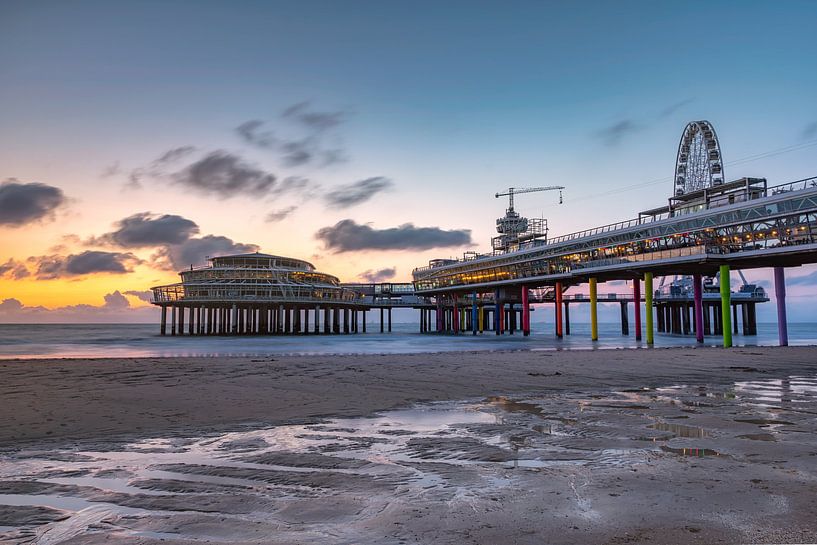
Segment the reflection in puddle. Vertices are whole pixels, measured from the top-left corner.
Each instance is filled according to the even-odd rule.
[[[526,473],[545,471],[557,474],[635,467],[650,460],[676,464],[679,457],[750,459],[775,442],[811,441],[810,412],[801,410],[817,396],[817,381],[804,376],[781,380],[745,382],[726,388],[680,385],[671,388],[635,389],[619,392],[562,392],[527,398],[490,397],[482,401],[435,403],[358,418],[331,419],[324,422],[242,430],[205,438],[151,438],[128,444],[94,444],[92,448],[54,452],[26,451],[0,454],[0,506],[41,506],[61,511],[32,518],[30,511],[19,515],[0,533],[31,541],[34,530],[69,524],[83,530],[110,531],[125,537],[226,541],[249,522],[263,526],[278,521],[266,531],[277,532],[280,525],[319,522],[340,533],[347,521],[383,510],[397,497],[453,501],[488,497],[499,489],[519,487]],[[171,517],[180,512],[205,518],[202,525],[176,526]],[[226,537],[211,534],[232,516],[237,521]],[[758,425],[774,433],[736,434],[750,430],[734,423]],[[95,518],[83,518],[89,510],[97,508]],[[108,525],[99,530],[100,516]]]
[[[708,435],[703,428],[684,425],[660,422],[649,425],[648,428],[671,433],[673,436],[687,438],[698,438],[707,437]]]
[[[663,445],[660,448],[662,451],[672,453],[680,456],[691,457],[717,456],[721,456],[721,454],[715,450],[704,448],[689,448],[685,447],[679,448],[674,448]]]

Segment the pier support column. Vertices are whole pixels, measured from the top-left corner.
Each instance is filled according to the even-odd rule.
[[[472,335],[476,335],[478,330],[478,325],[479,319],[478,314],[477,293],[473,291],[472,296],[471,323]]]
[[[508,324],[507,328],[512,336],[517,327],[516,320],[516,312],[513,303],[509,304],[508,317]]]
[[[565,301],[564,304],[564,335],[570,335],[570,321],[569,302]]]
[[[521,319],[522,325],[522,330],[523,336],[530,336],[530,315],[529,294],[529,290],[527,286],[522,286],[522,315]]]
[[[591,332],[591,341],[598,341],[598,325],[597,302],[597,278],[589,278],[590,302]]]
[[[494,321],[494,327],[496,335],[501,335],[502,331],[503,316],[502,315],[502,305],[500,301],[500,295],[499,290],[495,290],[495,305],[493,321]]]
[[[331,307],[325,306],[323,310],[323,334],[331,334]]]
[[[561,282],[557,282],[554,287],[555,305],[555,333],[557,338],[561,339],[563,336],[563,319],[562,315],[563,295],[562,285]],[[565,309],[567,306],[565,303]]]
[[[459,309],[458,309],[456,296],[452,296],[452,301],[453,305],[452,310],[452,328],[455,335],[459,333],[460,320],[459,319]]]
[[[774,267],[774,286],[777,310],[779,341],[780,346],[788,346],[786,300],[785,277],[783,267]]]
[[[633,285],[634,311],[635,341],[642,341],[641,322],[641,278],[635,278]]]
[[[238,331],[238,309],[236,304],[232,304],[230,322],[231,333],[236,334]]]
[[[622,300],[620,304],[621,334],[628,337],[629,333],[628,303]]]
[[[380,309],[380,333],[384,333],[384,309],[382,306]]]
[[[161,308],[161,318],[160,335],[166,335],[167,313],[167,309],[166,305],[162,305]]]
[[[646,339],[647,345],[654,345],[653,303],[653,273],[647,272],[644,279],[645,299],[646,335]]]
[[[177,323],[176,316],[176,306],[172,304],[171,309],[171,335],[174,336],[176,335],[176,326],[177,328],[176,321]]]
[[[391,333],[392,331],[392,307],[388,308],[388,332]]]
[[[700,274],[692,274],[692,298],[695,305],[695,339],[700,343],[704,342],[704,305],[703,298],[704,294],[703,285],[703,280]]]
[[[730,269],[729,265],[720,265],[720,284],[721,306],[722,333],[723,335],[723,345],[726,349],[732,346],[731,307]]]

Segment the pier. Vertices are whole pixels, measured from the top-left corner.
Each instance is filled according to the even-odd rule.
[[[788,344],[785,296],[785,268],[817,262],[817,177],[770,186],[765,178],[746,177],[725,182],[720,146],[710,123],[701,120],[687,125],[678,149],[672,195],[664,206],[641,212],[634,219],[549,238],[546,219],[527,220],[514,210],[513,194],[557,190],[561,193],[564,187],[512,188],[495,196],[509,196],[510,207],[496,222],[498,235],[491,240],[491,253],[468,252],[460,259],[436,259],[412,272],[412,283],[343,283],[303,260],[260,253],[208,258],[209,265],[180,272],[180,283],[154,287],[152,303],[161,307],[161,335],[213,335],[354,334],[367,332],[369,311],[380,312],[375,331],[392,332],[392,309],[409,308],[419,311],[418,329],[422,333],[455,334],[530,334],[532,306],[553,305],[555,338],[570,335],[570,306],[580,303],[590,305],[591,338],[598,341],[598,304],[619,303],[622,333],[652,345],[656,334],[694,335],[699,343],[711,335],[721,336],[725,347],[731,346],[733,334],[757,334],[756,305],[770,301],[763,289],[746,281],[734,291],[730,279],[731,272],[773,267],[780,345]],[[630,281],[629,293],[599,293],[606,281]],[[655,278],[673,278],[672,282],[655,286]],[[566,293],[586,285],[588,293]],[[632,325],[628,309],[634,305]]]

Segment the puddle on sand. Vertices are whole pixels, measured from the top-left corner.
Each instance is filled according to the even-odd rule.
[[[54,452],[28,451],[0,454],[0,506],[43,506],[68,512],[70,524],[46,518],[3,521],[0,536],[29,536],[56,527],[142,538],[231,541],[230,534],[213,536],[213,528],[234,528],[275,523],[274,532],[317,524],[330,536],[342,535],[349,523],[385,509],[396,498],[475,502],[501,490],[522,486],[526,473],[544,471],[571,474],[577,471],[632,468],[651,459],[673,464],[685,457],[740,459],[758,455],[745,449],[770,447],[761,441],[812,441],[808,403],[815,405],[817,379],[792,377],[786,380],[753,381],[724,388],[679,385],[675,387],[608,392],[559,393],[546,397],[492,397],[477,401],[430,404],[358,418],[334,419],[315,424],[249,429],[203,438],[152,438],[125,445],[96,443],[92,449]],[[735,422],[774,428],[774,433],[737,434]],[[186,526],[174,523],[178,511],[203,522]],[[100,514],[93,519],[81,514],[97,507]],[[778,399],[774,407],[767,406],[766,398]],[[686,424],[673,423],[683,417]]]
[[[708,433],[703,428],[685,425],[662,422],[657,422],[657,423],[649,425],[648,428],[669,433],[676,437],[691,438],[698,438],[707,437]]]
[[[687,448],[689,447],[675,448],[663,445],[660,448],[662,451],[686,457],[722,456],[721,453],[711,449],[703,448]]]

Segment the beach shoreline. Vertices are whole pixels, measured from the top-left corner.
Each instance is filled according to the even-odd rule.
[[[21,359],[0,360],[0,407],[6,416],[0,423],[0,450],[43,441],[53,444],[75,440],[206,432],[251,424],[268,426],[333,417],[362,416],[415,403],[513,394],[665,386],[682,383],[722,384],[751,377],[773,378],[791,374],[817,374],[817,347],[751,347],[728,349],[692,347],[688,348],[529,351],[525,350],[356,355],[302,356]]]

